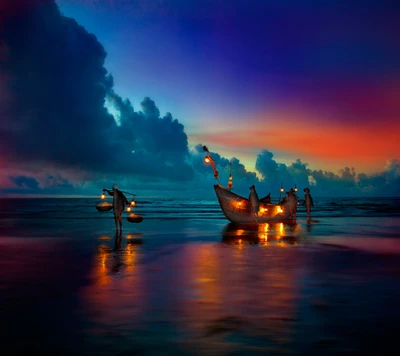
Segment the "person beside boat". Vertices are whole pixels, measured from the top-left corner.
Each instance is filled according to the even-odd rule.
[[[123,193],[118,189],[118,185],[114,184],[112,188],[112,190],[103,189],[103,192],[107,192],[110,196],[113,196],[113,206],[115,222],[116,227],[116,231],[118,231],[118,225],[119,223],[120,231],[122,231],[122,214],[126,205],[130,205],[127,199]]]
[[[249,188],[250,190],[249,199],[251,206],[251,211],[253,215],[257,216],[258,214],[259,209],[260,205],[260,201],[254,185],[253,185]]]
[[[296,220],[297,206],[297,196],[294,191],[292,187],[287,193],[286,191],[287,196],[287,200],[289,207],[290,215],[289,219],[291,219]]]
[[[305,192],[304,202],[303,205],[305,205],[308,218],[309,222],[311,219],[311,207],[314,208],[314,205],[312,197],[310,193],[310,189],[305,187],[303,191]]]

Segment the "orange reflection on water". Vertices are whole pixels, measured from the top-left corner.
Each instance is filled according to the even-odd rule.
[[[95,256],[92,273],[92,284],[83,290],[82,297],[89,320],[95,326],[91,333],[99,336],[106,335],[111,327],[113,332],[134,335],[135,331],[145,327],[152,333],[154,328],[165,333],[171,332],[169,325],[173,325],[174,330],[185,335],[188,349],[193,350],[193,344],[200,353],[211,350],[215,353],[225,353],[230,351],[232,344],[226,341],[227,334],[242,335],[241,337],[264,338],[285,346],[291,339],[291,333],[297,310],[298,286],[295,279],[298,272],[298,255],[293,253],[294,249],[289,248],[282,250],[277,247],[277,243],[269,244],[269,248],[256,248],[251,245],[255,239],[259,241],[261,235],[264,242],[269,239],[268,233],[276,234],[280,230],[279,225],[264,224],[250,228],[229,226],[224,233],[229,239],[227,244],[201,242],[186,244],[161,246],[151,250],[146,256],[146,262],[139,263],[143,250],[141,246],[131,242],[137,240],[129,238],[116,239],[107,245],[102,241]]]
[[[225,340],[226,334],[234,333],[254,337],[260,336],[268,338],[283,345],[290,342],[292,326],[297,314],[298,287],[296,283],[297,267],[296,255],[291,254],[292,249],[288,249],[283,253],[278,253],[277,248],[267,249],[252,248],[243,238],[238,238],[237,242],[227,248],[222,245],[218,247],[209,244],[187,245],[184,249],[185,258],[187,262],[185,269],[185,278],[194,282],[185,286],[189,292],[190,298],[180,298],[179,313],[176,317],[180,321],[182,329],[191,340],[203,341],[202,346],[207,345],[214,351],[225,352],[228,345],[222,345],[220,341]],[[264,224],[263,231],[268,230]],[[237,234],[231,230],[232,235]]]
[[[121,323],[129,323],[143,311],[142,304],[146,302],[143,298],[145,291],[145,287],[142,282],[142,270],[137,264],[137,250],[140,246],[139,240],[128,240],[119,236],[110,241],[110,246],[103,243],[98,247],[96,256],[94,256],[93,267],[90,273],[91,284],[83,289],[81,294],[89,320],[104,327],[109,326],[115,326]]]

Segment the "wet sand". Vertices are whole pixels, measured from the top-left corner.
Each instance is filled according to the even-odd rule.
[[[0,315],[2,322],[1,341],[7,355],[20,351],[31,354],[140,355],[162,355],[333,354],[398,353],[397,328],[400,315],[400,256],[398,239],[375,236],[347,237],[332,235],[309,231],[303,222],[292,226],[279,225],[255,228],[235,227],[220,221],[205,225],[204,221],[168,222],[152,221],[145,224],[127,226],[120,239],[114,236],[110,227],[84,232],[78,228],[73,233],[44,238],[32,231],[32,237],[4,236],[0,238]]]

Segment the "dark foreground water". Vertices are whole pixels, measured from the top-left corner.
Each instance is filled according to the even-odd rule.
[[[316,199],[315,222],[307,224],[305,212],[300,207],[297,224],[262,224],[257,227],[228,225],[215,201],[140,200],[135,212],[144,216],[142,224],[130,224],[125,219],[122,237],[115,236],[112,213],[100,213],[95,210],[96,199],[1,199],[0,204],[0,309],[2,354],[103,355],[156,355],[349,354],[382,354],[399,352],[398,335],[400,315],[400,217],[399,200],[369,200]]]

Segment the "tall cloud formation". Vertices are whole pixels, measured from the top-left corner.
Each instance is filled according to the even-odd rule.
[[[94,35],[90,34],[73,19],[62,16],[54,1],[38,1],[18,1],[7,9],[11,16],[3,16],[0,37],[2,47],[1,86],[3,99],[0,108],[2,120],[0,128],[0,153],[7,158],[7,165],[25,166],[26,171],[32,164],[79,170],[89,173],[140,174],[179,180],[181,176],[178,172],[186,169],[190,178],[190,167],[184,165],[185,157],[188,153],[187,138],[182,126],[168,114],[162,118],[154,102],[147,97],[142,103],[142,112],[136,114],[126,101],[122,109],[122,102],[113,91],[113,79],[104,67],[106,52]],[[113,99],[121,111],[121,126],[117,125],[113,117],[104,106],[106,97]]]
[[[106,52],[94,35],[90,34],[73,19],[62,16],[54,1],[46,0],[18,1],[1,9],[0,28],[0,115],[2,119],[0,125],[0,193],[37,193],[92,194],[113,181],[126,185],[139,184],[144,187],[142,191],[158,191],[158,195],[165,195],[166,191],[179,192],[186,191],[186,196],[203,196],[206,191],[212,196],[212,186],[215,182],[211,168],[203,163],[204,154],[201,143],[189,150],[187,136],[183,126],[169,112],[162,116],[154,101],[147,97],[141,102],[140,111],[135,111],[130,101],[122,99],[113,89],[113,78],[104,67]],[[313,186],[313,192],[320,196],[369,194],[374,195],[399,194],[399,161],[391,161],[382,173],[370,177],[345,167],[339,174],[312,170],[299,159],[288,166],[275,161],[271,152],[264,150],[259,154],[255,168],[258,174],[248,171],[238,158],[227,159],[215,152],[211,152],[221,176],[221,185],[226,183],[231,172],[234,178],[235,192],[247,194],[249,185],[257,184],[261,195],[270,191],[274,195],[281,182],[286,186]],[[119,120],[115,120],[105,107],[106,102],[119,113]]]

